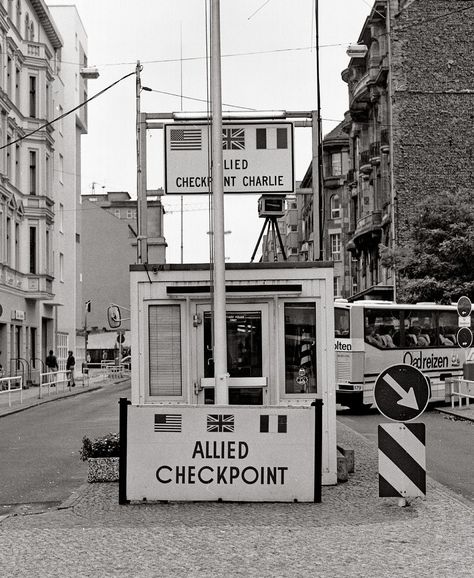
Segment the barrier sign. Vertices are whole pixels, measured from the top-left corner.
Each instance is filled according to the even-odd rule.
[[[238,406],[218,407],[210,406],[128,406],[127,460],[126,493],[129,500],[157,500],[215,501],[219,499],[233,501],[315,501],[315,408],[259,407]]]
[[[425,424],[421,423],[414,424],[382,424],[378,426],[379,486],[379,497],[399,497],[404,498],[426,496],[426,457]]]
[[[289,193],[294,191],[293,140],[293,126],[291,122],[262,124],[252,123],[242,124],[224,123],[222,131],[224,188],[224,193]],[[165,124],[165,193],[170,194],[208,194],[212,187],[209,164],[210,138],[209,124],[192,124],[188,123]]]

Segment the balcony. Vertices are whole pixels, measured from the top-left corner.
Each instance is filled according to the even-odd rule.
[[[357,220],[356,229],[348,244],[348,250],[355,251],[362,245],[377,244],[380,242],[382,227],[382,213],[380,210],[376,210],[369,213]]]
[[[0,265],[0,285],[15,290],[23,297],[28,299],[47,300],[53,298],[52,283],[53,277],[46,275],[39,275],[25,274],[15,270],[6,265]]]

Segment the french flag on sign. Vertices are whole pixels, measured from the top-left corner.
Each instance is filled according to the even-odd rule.
[[[267,415],[263,414],[265,415],[260,415],[260,433],[287,433],[287,415]]]

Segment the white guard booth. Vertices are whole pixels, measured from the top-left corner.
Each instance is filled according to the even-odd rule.
[[[337,480],[333,298],[333,272],[331,263],[283,263],[226,264],[226,320],[229,405],[214,406],[213,324],[211,271],[208,264],[168,265],[131,265],[132,396],[121,416],[121,435],[125,435],[121,460],[122,501],[204,500],[253,501],[315,501],[315,485],[335,484]],[[321,423],[317,423],[315,408],[322,401]]]

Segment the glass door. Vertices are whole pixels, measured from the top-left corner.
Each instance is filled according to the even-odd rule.
[[[229,390],[229,405],[262,405],[266,399],[268,379],[268,349],[269,345],[268,308],[267,304],[228,304],[226,316],[227,351],[227,370],[230,376],[228,380]],[[209,305],[197,305],[197,316],[199,320],[197,344],[198,396],[199,403],[214,404],[214,355],[213,318],[211,309]]]

